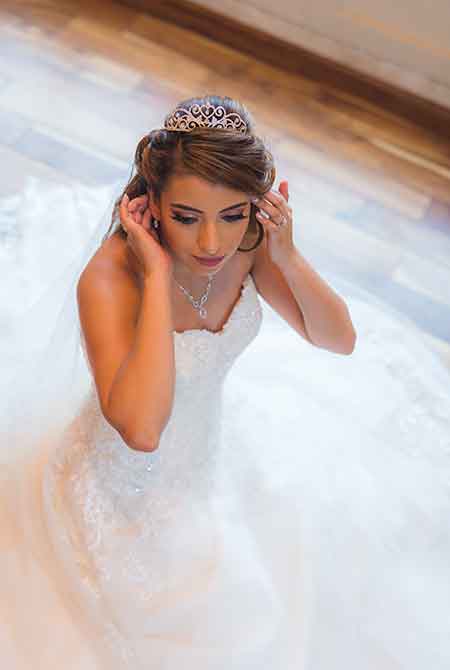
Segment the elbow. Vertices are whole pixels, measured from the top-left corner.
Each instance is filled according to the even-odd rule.
[[[340,341],[340,345],[336,352],[347,356],[352,354],[355,348],[357,335],[351,316],[349,309],[346,303],[342,301],[344,312],[344,318],[342,331]]]
[[[357,334],[352,321],[350,315],[347,305],[345,305],[346,312],[347,316],[347,325],[345,337],[343,339],[343,345],[338,353],[345,355],[351,355],[354,351],[356,343],[357,338]]]
[[[340,353],[343,355],[349,356],[350,355],[353,353],[355,346],[354,348],[354,344],[352,347],[342,351]]]
[[[114,418],[112,418],[110,414],[102,409],[103,416],[106,420],[120,435],[122,439],[129,448],[135,451],[151,452],[156,450],[159,445],[159,436],[157,440],[154,436],[143,436],[141,435],[137,436],[135,430],[131,430],[129,426],[124,425]]]
[[[129,448],[135,451],[146,452],[151,452],[156,450],[159,445],[159,437],[157,440],[153,437],[144,436],[136,436],[133,431],[131,431],[110,421],[109,422],[120,435],[122,439]]]
[[[324,349],[336,354],[348,356],[352,354],[355,348],[356,341],[356,337],[350,340],[340,341],[338,342],[334,341],[330,344],[321,344],[311,341],[312,345]]]
[[[137,451],[150,452],[156,451],[159,447],[161,436],[164,432],[169,416],[160,427],[154,427],[150,435],[143,435],[141,434],[137,435],[135,431],[125,432],[124,440],[130,448]]]
[[[138,437],[126,434],[121,435],[129,448],[135,451],[144,452],[152,452],[156,450],[159,446],[159,439],[155,439],[154,437],[140,436]]]
[[[158,447],[158,443],[153,441],[152,442],[147,441],[143,442],[135,442],[130,445],[129,443],[128,446],[132,449],[136,451],[149,453],[152,452],[156,451]]]
[[[332,344],[324,345],[320,345],[316,344],[315,346],[320,346],[323,348],[336,354],[348,356],[352,354],[355,348],[356,340],[356,336],[350,339],[346,338],[345,340],[341,340],[337,342],[333,340]]]
[[[354,351],[356,343],[356,333],[357,332],[353,331],[353,334],[349,341],[346,342],[346,346],[339,352],[345,355],[351,355]]]

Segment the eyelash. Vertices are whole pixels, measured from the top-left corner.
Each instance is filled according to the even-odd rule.
[[[195,217],[183,217],[179,214],[175,214],[171,217],[175,220],[179,221],[185,225],[192,225],[196,221]],[[223,217],[229,222],[235,222],[246,217],[242,214],[237,215],[230,215]]]

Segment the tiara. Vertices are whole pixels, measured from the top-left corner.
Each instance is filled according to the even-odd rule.
[[[224,107],[220,105],[215,106],[210,103],[200,105],[196,102],[187,109],[183,108],[177,108],[165,121],[164,128],[168,130],[187,132],[197,127],[231,129],[243,133],[247,133],[247,124],[238,113],[234,112],[227,113]]]

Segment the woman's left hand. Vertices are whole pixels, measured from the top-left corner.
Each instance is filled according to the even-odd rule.
[[[281,181],[279,187],[279,192],[272,189],[264,194],[264,196],[256,200],[254,204],[261,210],[263,210],[268,216],[257,212],[257,218],[261,223],[266,231],[267,239],[267,248],[272,261],[277,264],[285,263],[288,258],[296,248],[293,241],[292,220],[292,209],[288,204],[288,181]]]

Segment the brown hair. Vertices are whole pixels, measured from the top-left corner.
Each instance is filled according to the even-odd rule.
[[[193,104],[223,106],[227,113],[237,113],[243,118],[247,125],[246,133],[227,129],[194,127],[190,132],[155,129],[139,141],[135,152],[133,169],[137,172],[132,174],[120,197],[114,203],[111,225],[103,240],[107,238],[114,224],[118,222],[118,226],[111,234],[119,230],[125,238],[126,234],[120,225],[119,204],[124,194],[128,194],[130,199],[153,192],[155,202],[159,201],[168,181],[172,176],[193,175],[200,177],[212,183],[225,185],[253,196],[260,196],[270,189],[275,179],[276,171],[272,154],[267,148],[261,138],[254,133],[254,123],[251,115],[243,104],[227,96],[207,95],[199,98],[191,98],[180,102],[166,117],[167,120],[177,109],[184,109]],[[259,245],[263,238],[264,232],[263,226],[256,218],[256,208],[252,203],[247,231],[243,239],[248,238],[251,244],[239,251],[249,251]]]

